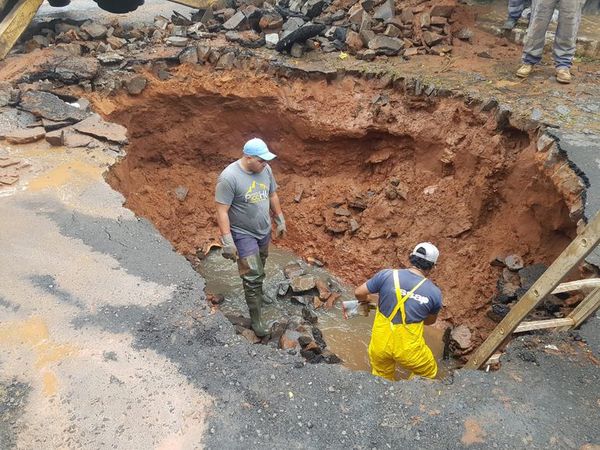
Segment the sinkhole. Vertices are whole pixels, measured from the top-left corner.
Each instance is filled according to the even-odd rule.
[[[572,204],[554,175],[559,162],[552,162],[546,153],[538,151],[533,134],[508,127],[499,128],[493,114],[454,98],[415,96],[393,87],[382,89],[370,81],[347,75],[332,81],[269,76],[238,70],[219,72],[181,67],[171,80],[151,82],[141,96],[92,97],[96,108],[128,128],[130,140],[126,156],[108,173],[108,182],[125,196],[127,208],[152,221],[159,230],[206,277],[208,290],[227,293],[222,310],[247,315],[234,265],[211,252],[219,240],[213,199],[217,176],[230,163],[240,157],[243,143],[251,137],[262,137],[277,156],[271,165],[279,186],[279,195],[289,228],[287,238],[274,242],[276,249],[267,267],[266,289],[272,296],[286,263],[295,260],[321,262],[332,283],[339,283],[343,299],[351,295],[351,289],[383,268],[406,266],[410,249],[419,241],[432,241],[440,248],[441,257],[431,278],[442,290],[445,305],[431,334],[436,342],[446,326],[468,325],[474,345],[480,343],[497,324],[488,313],[498,293],[498,281],[504,269],[491,263],[508,255],[519,255],[526,265],[551,263],[576,235]],[[342,322],[339,304],[320,316],[330,347],[341,354],[350,368],[365,369],[370,319]],[[265,311],[271,320],[291,306],[287,298],[285,308]]]

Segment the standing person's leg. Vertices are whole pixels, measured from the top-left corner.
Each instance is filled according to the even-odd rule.
[[[503,30],[509,30],[513,29],[516,25],[523,11],[524,7],[524,0],[508,0],[508,17],[503,26]]]
[[[270,334],[262,319],[262,312],[263,294],[262,287],[265,276],[264,270],[259,251],[258,240],[251,236],[235,233],[231,233],[237,248],[239,256],[238,261],[238,269],[243,285],[245,298],[248,308],[252,324],[252,329],[258,337],[263,337]]]
[[[576,40],[582,13],[583,1],[579,0],[559,0],[559,15],[558,24],[554,41],[553,52],[554,60],[557,71],[557,81],[564,83],[569,83],[571,79],[570,69],[576,49]]]
[[[270,234],[264,238],[258,241],[260,259],[264,270],[265,270],[266,266],[266,261],[268,257],[269,253],[269,245],[271,237]],[[264,294],[264,287],[263,289],[263,293],[262,300],[263,298],[263,303],[268,304],[273,304],[273,299]]]
[[[532,11],[532,14],[524,44],[522,60],[523,64],[517,72],[517,76],[524,78],[528,76],[532,69],[532,66],[539,63],[542,57],[545,41],[545,37],[548,26],[551,20],[554,9],[558,0],[535,0],[535,6]]]

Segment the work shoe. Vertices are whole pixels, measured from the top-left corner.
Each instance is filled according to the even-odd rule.
[[[564,84],[568,84],[571,83],[572,77],[569,68],[563,67],[556,69],[556,80],[560,83]]]
[[[508,31],[514,29],[517,23],[517,20],[512,18],[507,18],[502,27],[502,30]]]
[[[524,64],[516,71],[516,76],[520,78],[526,78],[530,75],[531,71],[532,73],[533,65],[529,64]]]
[[[245,299],[249,310],[253,332],[259,337],[264,337],[270,334],[268,327],[264,323],[262,318],[263,290],[263,282],[265,275],[261,259],[258,253],[246,257],[238,259],[238,269],[241,277],[244,290]]]

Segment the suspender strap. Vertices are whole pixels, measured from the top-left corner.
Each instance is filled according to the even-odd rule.
[[[395,290],[397,300],[397,304],[389,317],[391,326],[393,320],[399,309],[401,312],[402,325],[406,323],[406,314],[404,304],[409,297],[428,279],[426,278],[421,279],[420,282],[415,285],[412,290],[403,297],[400,288],[399,275],[398,270],[393,270],[393,274]]]

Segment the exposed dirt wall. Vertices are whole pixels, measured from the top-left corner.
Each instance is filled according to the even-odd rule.
[[[218,233],[214,216],[213,199],[216,177],[226,165],[240,156],[243,143],[252,136],[262,137],[279,157],[271,164],[280,186],[280,196],[288,224],[289,236],[279,243],[305,257],[311,256],[325,262],[331,271],[349,282],[360,283],[381,268],[405,264],[409,250],[417,241],[430,240],[440,247],[441,259],[432,279],[442,287],[446,307],[441,317],[455,323],[467,321],[484,333],[494,325],[484,314],[494,293],[499,269],[489,266],[495,256],[518,252],[528,262],[551,262],[569,242],[575,231],[567,205],[541,167],[545,155],[537,152],[528,135],[515,130],[497,131],[495,121],[452,98],[413,98],[393,89],[376,89],[368,82],[349,77],[330,83],[323,81],[281,80],[239,72],[192,71],[182,66],[171,82],[151,82],[142,97],[94,98],[95,107],[129,128],[131,142],[127,158],[108,175],[112,184],[126,195],[128,208],[153,221],[159,229],[183,254],[193,254],[217,241]],[[174,190],[181,185],[190,189],[184,201],[178,200]]]

